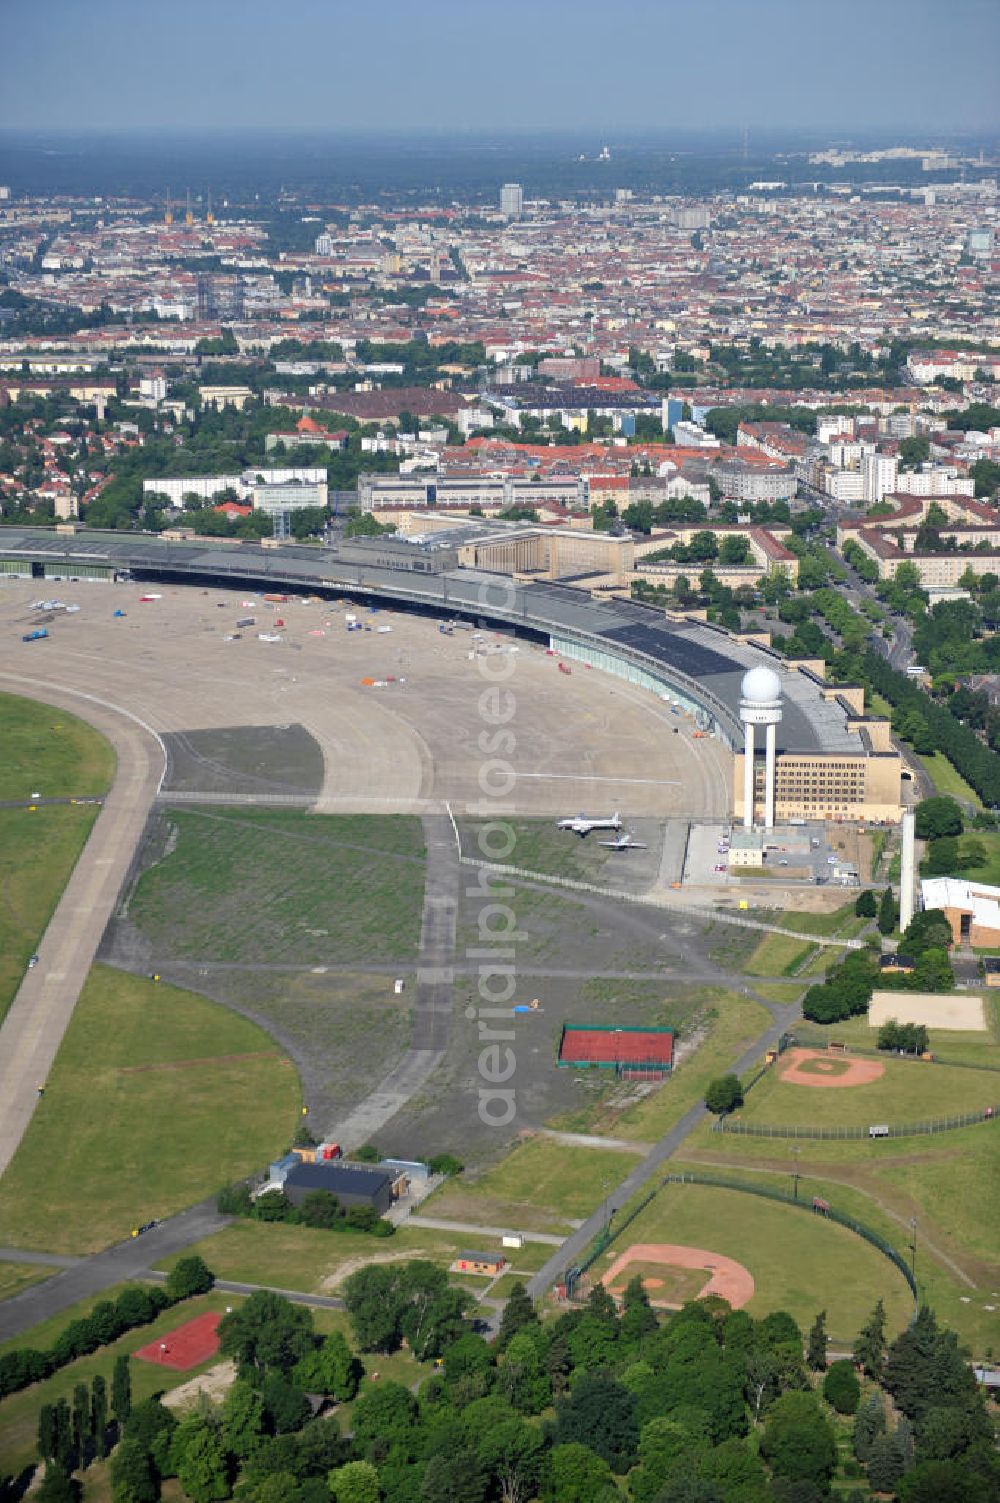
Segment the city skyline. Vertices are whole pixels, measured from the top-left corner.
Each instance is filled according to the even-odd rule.
[[[611,14],[592,0],[552,0],[542,8],[511,0],[501,19],[452,0],[430,0],[418,10],[390,0],[374,39],[369,18],[328,0],[302,0],[293,21],[260,0],[204,6],[178,0],[167,27],[160,15],[122,0],[99,0],[85,8],[60,0],[41,8],[14,0],[6,7],[7,66],[0,128],[33,130],[240,129],[487,131],[502,129],[681,130],[697,124],[721,130],[813,129],[833,132],[991,130],[997,125],[993,73],[1000,37],[1000,9],[984,0],[957,0],[946,12],[924,0],[885,0],[876,6],[843,0],[833,27],[789,0],[707,0],[701,4],[624,0]],[[952,54],[961,41],[962,68],[951,90],[941,79],[941,58]]]

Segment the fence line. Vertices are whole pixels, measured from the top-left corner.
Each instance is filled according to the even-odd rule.
[[[862,1238],[885,1256],[904,1277],[913,1297],[915,1311],[918,1300],[918,1291],[913,1271],[896,1248],[877,1232],[858,1220],[838,1210],[827,1201],[817,1202],[798,1197],[774,1186],[751,1184],[722,1175],[684,1170],[684,1172],[666,1174],[619,1224],[605,1226],[595,1239],[580,1263],[568,1271],[565,1279],[568,1298],[572,1298],[582,1276],[648,1205],[658,1191],[669,1184],[696,1184],[713,1188],[722,1188],[757,1196],[794,1207],[834,1222]]]
[[[692,1183],[738,1191],[790,1205],[832,1221],[855,1233],[874,1247],[890,1260],[904,1276],[916,1304],[918,1293],[913,1271],[896,1248],[872,1228],[838,1210],[827,1202],[823,1202],[824,1209],[817,1208],[813,1203],[772,1186],[750,1184],[724,1176],[700,1172],[686,1171],[680,1174],[667,1175],[662,1183]]]
[[[657,909],[661,913],[677,912],[707,922],[717,921],[748,929],[778,934],[822,946],[855,949],[865,948],[861,940],[806,934],[762,921],[745,918],[729,912],[669,900],[665,903],[655,901],[647,895],[627,893],[580,880],[538,872],[510,865],[489,862],[459,854],[460,864],[478,868],[497,875],[546,884]]]
[[[973,1113],[957,1114],[913,1123],[881,1124],[876,1133],[867,1125],[825,1127],[815,1126],[762,1124],[736,1120],[730,1121],[724,1114],[716,1119],[713,1130],[725,1133],[765,1138],[837,1140],[874,1138],[879,1140],[919,1135],[929,1135],[1000,1119],[1000,1106],[990,1106]]]

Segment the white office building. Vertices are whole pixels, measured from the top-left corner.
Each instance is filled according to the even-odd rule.
[[[506,218],[517,219],[521,217],[523,210],[523,188],[519,183],[507,183],[502,186],[500,202],[501,211]]]
[[[898,463],[896,456],[876,452],[864,455],[862,462],[862,470],[864,489],[863,499],[869,505],[880,502],[886,493],[894,491],[897,487]]]

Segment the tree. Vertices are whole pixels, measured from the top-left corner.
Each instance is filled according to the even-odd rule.
[[[811,1483],[825,1493],[837,1463],[837,1449],[834,1431],[822,1414],[813,1393],[792,1391],[784,1394],[772,1406],[760,1442],[761,1453],[777,1475],[795,1482]]]
[[[106,1383],[102,1374],[96,1374],[92,1382],[91,1391],[91,1428],[94,1439],[95,1452],[98,1459],[103,1459],[107,1453],[107,1440],[108,1408]]]
[[[884,1434],[887,1426],[884,1401],[880,1392],[875,1391],[857,1411],[852,1434],[852,1447],[855,1457],[862,1462],[868,1461],[873,1443],[877,1437]]]
[[[551,1400],[551,1385],[547,1375],[542,1367],[538,1340],[531,1332],[524,1330],[515,1335],[499,1358],[497,1368],[497,1387],[515,1410],[523,1414],[538,1414]]]
[[[427,1462],[421,1486],[421,1496],[425,1503],[481,1503],[486,1494],[487,1482],[482,1465],[474,1451],[459,1449],[446,1454],[438,1453]]]
[[[869,1485],[873,1491],[888,1493],[893,1493],[904,1471],[903,1458],[894,1434],[883,1432],[872,1439],[867,1458],[867,1470]]]
[[[416,1400],[407,1388],[396,1382],[388,1381],[366,1389],[357,1400],[353,1413],[354,1440],[356,1449],[366,1455],[373,1446],[384,1447],[384,1451],[405,1441],[416,1423],[417,1413]]]
[[[215,1503],[230,1496],[227,1452],[217,1428],[206,1418],[196,1413],[183,1420],[174,1433],[171,1451],[178,1479],[184,1491],[194,1503]]]
[[[832,1363],[824,1378],[823,1387],[824,1398],[842,1415],[852,1415],[856,1413],[860,1400],[861,1389],[851,1361],[847,1359],[840,1359]]]
[[[871,1315],[859,1332],[854,1344],[853,1359],[862,1369],[867,1377],[879,1382],[883,1371],[886,1347],[886,1314],[883,1300],[879,1298]]]
[[[825,1309],[817,1315],[810,1329],[807,1340],[806,1361],[810,1369],[817,1372],[825,1372],[827,1364],[827,1349],[826,1314]]]
[[[131,1413],[131,1378],[128,1354],[121,1354],[116,1358],[112,1374],[111,1399],[111,1412],[119,1426],[123,1426]]]
[[[302,1222],[308,1226],[321,1229],[332,1229],[342,1216],[339,1199],[327,1191],[317,1190],[308,1193],[304,1198],[300,1210]]]
[[[656,1329],[658,1325],[657,1317],[652,1308],[641,1276],[637,1275],[627,1284],[623,1298],[623,1310],[621,1320],[621,1334],[624,1341],[638,1344],[643,1336]]]
[[[48,1463],[53,1460],[56,1454],[57,1438],[57,1430],[55,1408],[52,1404],[43,1404],[39,1412],[37,1432],[37,1449],[42,1460]]]
[[[377,1468],[367,1461],[353,1461],[329,1473],[328,1482],[335,1503],[378,1503],[382,1495]]]
[[[295,1432],[301,1429],[310,1415],[310,1405],[303,1390],[290,1381],[280,1370],[272,1370],[264,1376],[260,1390],[261,1397],[270,1428],[278,1435]]]
[[[32,1496],[36,1503],[78,1503],[81,1490],[79,1484],[69,1476],[66,1470],[56,1462],[49,1462],[46,1466],[44,1477],[37,1488],[33,1489]]]
[[[329,1335],[320,1346],[303,1358],[292,1371],[292,1380],[306,1391],[332,1395],[339,1402],[348,1402],[356,1396],[364,1370],[359,1360],[352,1352],[343,1334],[335,1331]]]
[[[235,1359],[241,1371],[274,1369],[287,1372],[312,1349],[314,1339],[312,1317],[308,1309],[298,1306],[270,1290],[259,1290],[250,1295],[242,1305],[225,1315],[219,1325],[220,1353]]]
[[[960,1462],[936,1461],[921,1461],[899,1481],[897,1495],[900,1503],[990,1503],[997,1496],[990,1480],[978,1475],[967,1465]]]
[[[166,1291],[170,1300],[176,1302],[206,1292],[212,1288],[214,1281],[214,1276],[200,1256],[191,1255],[179,1259],[169,1273],[166,1283]]]
[[[557,1404],[554,1437],[557,1445],[579,1440],[608,1463],[615,1472],[623,1473],[632,1462],[638,1441],[639,1428],[636,1418],[636,1399],[622,1385],[599,1373],[586,1371],[577,1378],[568,1397],[561,1398]]]
[[[112,1455],[110,1465],[112,1496],[114,1503],[155,1503],[159,1496],[159,1486],[149,1454],[137,1440],[126,1438],[120,1442]]]
[[[735,1110],[743,1104],[743,1092],[739,1077],[733,1073],[710,1080],[705,1092],[705,1105],[713,1114],[722,1115]]]
[[[244,1380],[238,1379],[230,1388],[223,1401],[221,1420],[223,1439],[228,1449],[239,1460],[248,1457],[265,1431],[264,1405],[259,1391]]]
[[[611,1503],[620,1497],[610,1466],[583,1442],[567,1442],[555,1445],[549,1457],[549,1488],[547,1494],[552,1503]]]
[[[73,1448],[76,1454],[78,1466],[84,1466],[92,1434],[90,1396],[87,1386],[83,1383],[77,1383],[74,1387],[72,1409],[72,1426]]]
[[[874,894],[870,889],[864,889],[859,895],[855,904],[855,916],[866,918],[873,918],[877,916],[878,906]]]
[[[890,935],[895,929],[899,914],[899,909],[893,894],[891,886],[887,886],[883,892],[878,911],[877,925],[880,933],[884,935]]]
[[[528,1295],[524,1283],[518,1280],[512,1286],[502,1314],[495,1345],[497,1352],[503,1351],[514,1335],[529,1327],[540,1330],[540,1322],[533,1303]]]
[[[962,1355],[955,1332],[941,1330],[931,1309],[923,1305],[909,1327],[898,1336],[888,1350],[882,1382],[895,1401],[897,1408],[911,1420],[919,1437],[922,1418],[929,1409],[943,1405],[956,1404],[983,1412],[972,1372]]]
[[[915,808],[915,834],[919,839],[931,840],[947,836],[958,836],[964,832],[964,822],[961,808],[950,796],[932,796],[920,802]]]
[[[156,1471],[163,1475],[172,1475],[171,1444],[178,1422],[173,1412],[164,1405],[157,1395],[134,1406],[124,1429],[124,1438],[135,1440],[152,1459]]]

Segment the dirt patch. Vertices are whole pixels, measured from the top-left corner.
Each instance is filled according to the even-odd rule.
[[[821,1088],[849,1087],[874,1083],[884,1075],[884,1065],[876,1060],[846,1059],[842,1056],[832,1057],[819,1051],[799,1048],[793,1048],[784,1056],[779,1075],[781,1082]]]
[[[876,992],[872,996],[868,1017],[869,1024],[873,1029],[890,1020],[902,1023],[913,1023],[955,1031],[984,1032],[987,1028],[984,999],[977,995],[940,995],[925,993]]]
[[[669,1286],[671,1269],[694,1270],[708,1274],[707,1280],[697,1291],[695,1297],[702,1298],[712,1294],[721,1296],[735,1309],[740,1308],[752,1298],[755,1291],[754,1279],[745,1267],[734,1260],[708,1250],[672,1244],[634,1244],[617,1257],[601,1278],[605,1286],[610,1288],[620,1276],[631,1277],[630,1269],[637,1265],[636,1271],[645,1279],[644,1269],[652,1265],[658,1268],[657,1278],[662,1277],[661,1290]],[[650,1301],[653,1305],[675,1303],[657,1292],[659,1297]]]
[[[198,1399],[199,1394],[204,1393],[209,1400],[214,1402],[222,1399],[236,1378],[236,1369],[234,1361],[225,1361],[214,1366],[199,1376],[184,1383],[164,1394],[162,1401],[166,1407],[173,1409],[186,1407]]]
[[[408,1249],[404,1252],[391,1252],[380,1254],[370,1254],[348,1258],[332,1273],[325,1278],[320,1285],[320,1293],[327,1294],[337,1289],[349,1276],[363,1267],[396,1263],[425,1257],[430,1258],[434,1256],[433,1252],[418,1249]]]

